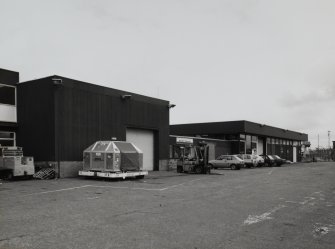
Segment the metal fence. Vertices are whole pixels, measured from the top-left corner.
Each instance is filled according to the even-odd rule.
[[[312,162],[325,161],[335,161],[335,151],[334,149],[330,149],[320,148],[321,149],[309,150],[307,154],[306,152],[303,156],[303,161],[308,162],[308,161]]]

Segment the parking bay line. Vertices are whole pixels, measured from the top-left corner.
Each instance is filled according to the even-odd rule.
[[[76,187],[53,190],[40,192],[24,195],[25,196],[41,195],[46,194],[52,193],[59,192],[69,191],[78,189],[91,187],[94,188],[103,188],[122,189],[136,190],[153,191],[163,191],[182,186],[188,183],[196,181],[201,180],[201,178],[197,178],[199,179],[196,179],[184,182],[179,184],[173,185],[163,188],[149,188],[129,187],[118,186],[98,185],[85,185]]]
[[[274,170],[274,168],[269,172],[268,173],[270,176]]]

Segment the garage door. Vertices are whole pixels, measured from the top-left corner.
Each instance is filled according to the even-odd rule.
[[[148,130],[134,129],[127,129],[126,137],[126,141],[134,143],[143,153],[143,169],[148,170],[153,170],[154,168],[154,135],[153,131]]]

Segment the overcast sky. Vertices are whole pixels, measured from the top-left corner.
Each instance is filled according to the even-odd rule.
[[[53,0],[0,0],[0,67],[20,72],[20,80],[25,81],[55,74],[110,87],[168,100],[177,106],[170,111],[170,124],[240,120],[247,120],[296,131],[307,133],[313,147],[317,146],[317,137],[320,133],[320,146],[328,146],[327,131],[331,131],[331,141],[335,139],[335,0],[167,0],[163,1],[155,0]]]

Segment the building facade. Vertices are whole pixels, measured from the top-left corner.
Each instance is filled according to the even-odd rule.
[[[25,154],[34,156],[36,162],[49,162],[58,165],[62,176],[76,175],[81,165],[83,150],[95,142],[101,140],[117,140],[134,142],[144,153],[144,167],[148,170],[156,170],[163,169],[168,164],[169,118],[169,102],[164,100],[144,96],[137,94],[100,86],[55,75],[49,77],[21,83],[17,85],[18,105],[18,128],[17,143],[24,148]]]
[[[297,132],[248,121],[230,121],[226,122],[202,123],[171,125],[170,128],[170,134],[177,136],[187,136],[206,139],[216,139],[216,144],[229,143],[231,146],[225,146],[224,151],[220,145],[218,151],[215,146],[212,145],[215,151],[211,153],[216,156],[223,154],[260,154],[278,155],[283,158],[296,162],[301,160],[301,151],[308,140],[308,136],[309,135]],[[214,142],[209,141],[210,144]]]
[[[18,125],[17,122],[17,92],[16,85],[19,81],[19,72],[10,71],[5,69],[0,69],[0,146],[16,146],[16,134]]]

